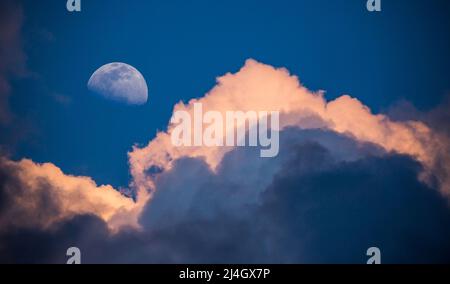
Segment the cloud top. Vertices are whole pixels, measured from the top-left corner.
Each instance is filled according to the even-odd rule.
[[[293,126],[305,129],[326,129],[352,137],[358,141],[376,144],[388,152],[392,152],[408,155],[421,162],[425,168],[421,178],[430,182],[430,175],[438,176],[441,192],[446,195],[450,195],[450,181],[448,177],[448,171],[436,171],[435,163],[437,159],[443,155],[444,139],[433,132],[427,125],[420,121],[409,120],[400,122],[391,120],[388,116],[381,114],[373,114],[370,109],[358,100],[347,95],[342,96],[332,101],[326,101],[323,92],[312,92],[302,86],[297,77],[292,75],[284,68],[277,68],[249,59],[241,69],[235,74],[229,73],[217,79],[217,85],[203,97],[197,99],[193,99],[186,104],[181,102],[174,106],[174,111],[183,110],[193,115],[195,103],[201,103],[205,112],[210,110],[222,112],[238,110],[243,111],[280,111],[280,129]],[[170,136],[175,126],[169,123],[167,131],[158,133],[157,137],[144,147],[135,147],[129,154],[130,166],[134,185],[140,190],[150,190],[154,189],[153,175],[147,174],[152,168],[169,169],[176,160],[185,157],[203,157],[213,171],[226,153],[233,149],[232,147],[176,147],[171,144]]]

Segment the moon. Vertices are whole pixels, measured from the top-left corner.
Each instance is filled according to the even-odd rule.
[[[87,85],[89,90],[107,99],[130,105],[142,105],[146,103],[148,99],[148,89],[147,84],[142,74],[134,67],[125,63],[114,62],[102,66],[93,73],[89,80]]]

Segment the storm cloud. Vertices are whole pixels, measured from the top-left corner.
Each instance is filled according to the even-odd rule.
[[[156,179],[158,190],[143,211],[140,222],[143,229],[138,231],[129,228],[112,235],[104,221],[92,215],[78,216],[60,223],[49,230],[34,228],[10,230],[1,234],[1,262],[33,262],[64,263],[66,248],[77,245],[82,251],[82,258],[85,263],[287,263],[364,263],[367,258],[365,252],[371,245],[381,248],[383,263],[431,263],[448,262],[450,257],[450,214],[446,200],[436,191],[416,179],[422,168],[420,164],[406,156],[387,153],[373,144],[362,144],[342,135],[321,130],[304,130],[289,128],[281,133],[280,156],[269,162],[252,153],[258,149],[239,148],[227,153],[215,173],[200,158],[185,158],[177,161],[171,169],[160,174]],[[2,187],[2,197],[12,195]],[[2,209],[13,205],[2,203]],[[339,153],[333,150],[339,145]]]

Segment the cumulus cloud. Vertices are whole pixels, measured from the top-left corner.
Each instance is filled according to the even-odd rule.
[[[155,178],[155,185],[158,189],[143,211],[140,222],[143,230],[123,230],[111,235],[104,221],[94,216],[78,216],[61,223],[52,230],[19,229],[0,236],[0,262],[63,263],[66,248],[75,245],[82,249],[83,263],[320,263],[365,263],[367,247],[377,246],[381,249],[384,263],[437,263],[450,261],[450,213],[446,202],[439,194],[417,180],[417,175],[422,169],[421,165],[409,157],[387,153],[376,145],[364,144],[334,132],[288,128],[281,133],[280,155],[272,161],[260,159],[255,148],[237,148],[225,154],[214,173],[202,158],[183,158],[175,162],[172,167]],[[335,145],[340,145],[340,151],[335,151]],[[30,253],[22,254],[23,249]]]
[[[67,247],[76,245],[82,249],[84,262],[139,263],[220,263],[224,262],[315,263],[364,263],[366,248],[377,245],[383,251],[383,262],[450,262],[450,212],[448,205],[449,184],[448,135],[435,130],[428,122],[416,119],[394,120],[384,114],[374,114],[358,100],[346,95],[327,102],[323,92],[310,92],[287,70],[248,60],[239,72],[218,77],[216,86],[204,97],[176,105],[173,111],[184,110],[192,114],[194,103],[202,103],[204,111],[280,111],[280,153],[272,159],[260,158],[259,149],[252,147],[174,147],[170,137],[175,125],[170,125],[145,147],[135,146],[129,154],[129,164],[132,177],[130,189],[137,191],[136,200],[126,198],[110,186],[99,186],[89,177],[76,177],[65,174],[53,164],[38,164],[26,159],[18,162],[2,159],[0,169],[1,198],[0,207],[0,224],[12,229],[0,230],[0,262],[65,262],[61,257]],[[19,253],[25,249],[33,252],[26,255]]]
[[[50,163],[38,164],[26,159],[18,162],[11,161],[5,158],[0,158],[0,173],[1,199],[0,230],[7,230],[11,227],[37,227],[46,229],[58,223],[78,215],[91,214],[98,217],[107,223],[112,230],[116,230],[122,226],[137,226],[136,203],[132,200],[122,195],[115,189],[109,185],[97,186],[95,182],[89,177],[72,176],[64,174],[59,168]]]
[[[223,116],[226,111],[234,110],[247,111],[277,111],[281,113],[280,128],[295,126],[305,129],[314,129],[318,128],[327,129],[353,137],[359,141],[373,143],[388,151],[408,155],[421,162],[426,167],[421,178],[430,182],[436,160],[446,151],[448,144],[431,130],[425,123],[415,120],[401,121],[393,121],[386,115],[372,113],[369,108],[356,99],[345,95],[327,103],[323,92],[312,92],[301,85],[297,77],[292,75],[284,68],[275,68],[250,59],[245,64],[240,71],[235,74],[227,74],[217,79],[217,85],[207,94],[201,98],[192,100],[187,104],[180,102],[174,107],[174,111],[184,110],[193,115],[194,103],[202,103],[204,111],[212,110],[222,112]],[[167,131],[158,133],[157,137],[144,148],[135,147],[129,154],[130,166],[134,184],[140,191],[154,189],[153,175],[147,173],[152,168],[169,169],[175,161],[183,157],[203,157],[213,171],[226,153],[231,150],[231,147],[176,147],[172,145],[170,137],[175,125],[169,125]],[[447,173],[436,172],[442,194],[450,195],[450,183]]]

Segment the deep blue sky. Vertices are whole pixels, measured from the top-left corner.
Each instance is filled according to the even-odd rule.
[[[179,101],[201,96],[213,87],[217,76],[238,70],[248,57],[271,65],[285,67],[298,76],[305,86],[313,90],[327,90],[326,98],[331,99],[346,93],[358,98],[375,111],[383,111],[399,100],[406,99],[423,111],[435,107],[450,91],[450,43],[448,31],[450,10],[450,1],[430,1],[384,0],[382,13],[368,13],[365,7],[365,0],[253,1],[248,0],[208,1],[82,0],[82,13],[68,13],[65,9],[65,0],[43,1],[24,1],[25,24],[23,30],[29,69],[34,75],[14,82],[11,108],[16,114],[30,123],[32,130],[25,140],[16,147],[14,158],[28,157],[39,162],[51,161],[68,173],[92,176],[99,183],[108,183],[118,186],[126,186],[129,178],[126,154],[134,143],[145,144],[153,137],[158,129],[164,130],[170,117],[173,105]],[[149,86],[149,103],[144,106],[132,107],[109,102],[92,95],[85,87],[90,76],[99,66],[114,61],[127,62],[142,72]]]

